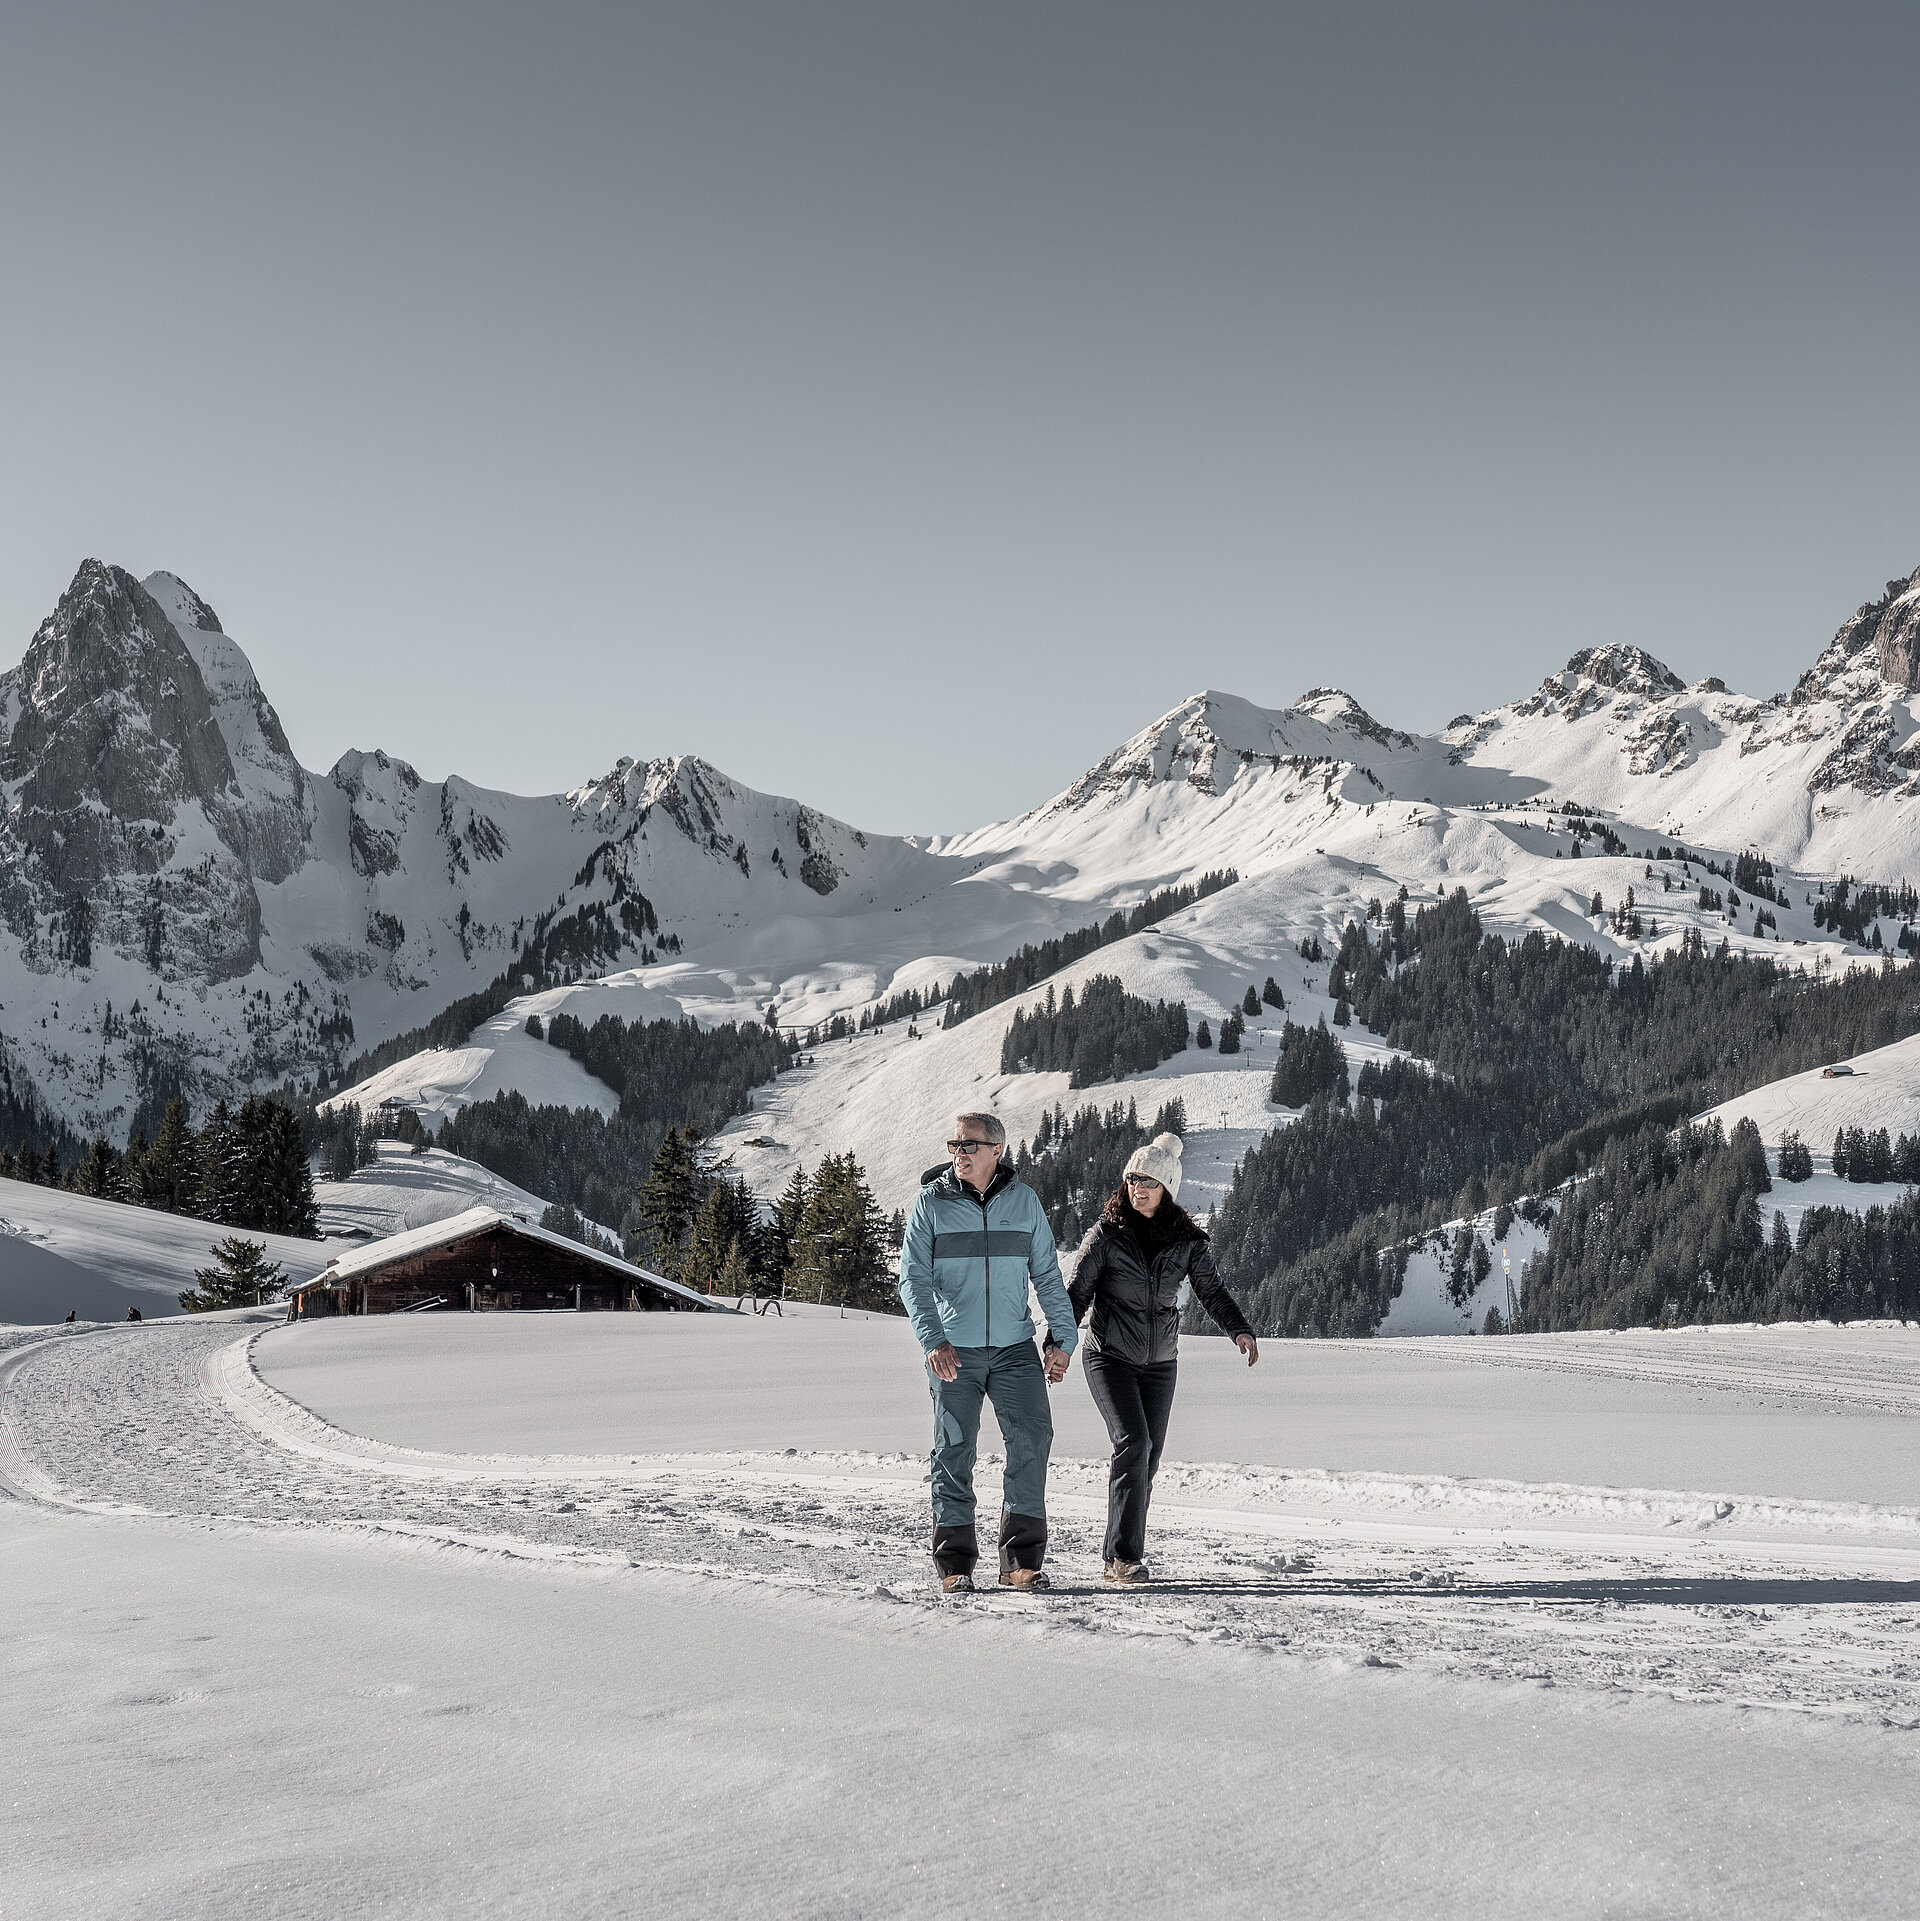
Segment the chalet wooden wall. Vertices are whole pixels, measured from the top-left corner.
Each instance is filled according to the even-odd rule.
[[[383,1313],[401,1311],[441,1297],[452,1309],[465,1309],[470,1286],[476,1310],[572,1309],[577,1303],[583,1311],[664,1310],[691,1308],[691,1304],[651,1284],[634,1269],[629,1279],[586,1255],[494,1227],[464,1240],[384,1265],[328,1291],[328,1301],[317,1298],[302,1305],[302,1317],[333,1311]]]

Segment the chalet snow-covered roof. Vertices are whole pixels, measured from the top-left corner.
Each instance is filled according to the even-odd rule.
[[[440,1221],[368,1243],[342,1255],[312,1279],[298,1283],[290,1292],[341,1285],[380,1268],[497,1228],[598,1263],[630,1279],[637,1277],[706,1311],[723,1311],[706,1295],[597,1248],[590,1247],[532,1223],[479,1204]]]

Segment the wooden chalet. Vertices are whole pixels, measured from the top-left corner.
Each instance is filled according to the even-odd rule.
[[[692,1289],[521,1219],[482,1205],[432,1225],[375,1241],[337,1258],[319,1274],[289,1289],[289,1319],[441,1309],[460,1311],[714,1311],[717,1304]]]

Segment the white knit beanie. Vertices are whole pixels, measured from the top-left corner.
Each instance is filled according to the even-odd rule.
[[[1150,1143],[1137,1149],[1128,1160],[1124,1171],[1125,1175],[1142,1174],[1162,1184],[1166,1189],[1170,1199],[1177,1200],[1182,1178],[1182,1162],[1183,1142],[1180,1136],[1169,1132],[1158,1135]]]

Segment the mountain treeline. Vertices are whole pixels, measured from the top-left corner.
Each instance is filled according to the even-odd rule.
[[[790,1051],[777,1031],[755,1022],[702,1028],[690,1018],[639,1023],[604,1014],[589,1026],[562,1012],[548,1020],[545,1037],[620,1096],[622,1118],[639,1123],[692,1126],[705,1136],[734,1116],[751,1110],[750,1090],[772,1080],[789,1063]]]
[[[955,977],[948,992],[948,1005],[943,1027],[951,1029],[973,1015],[1016,996],[1105,945],[1142,931],[1238,881],[1237,870],[1229,868],[1206,873],[1195,883],[1172,886],[1149,895],[1130,912],[1117,911],[1105,920],[1037,944],[1027,944],[1008,960]]]
[[[312,1238],[318,1234],[318,1214],[307,1147],[298,1117],[281,1101],[250,1097],[236,1113],[221,1101],[197,1133],[190,1127],[183,1103],[170,1102],[152,1143],[137,1135],[123,1154],[99,1137],[65,1166],[56,1147],[41,1152],[24,1140],[15,1150],[0,1151],[0,1176],[241,1228]]]
[[[1396,901],[1376,942],[1349,923],[1328,983],[1368,1028],[1436,1065],[1435,1075],[1406,1063],[1366,1069],[1351,1105],[1336,1086],[1314,1095],[1298,1123],[1275,1131],[1245,1158],[1213,1223],[1217,1259],[1258,1327],[1312,1334],[1371,1331],[1393,1294],[1365,1277],[1363,1259],[1448,1219],[1546,1192],[1593,1165],[1616,1141],[1667,1128],[1750,1087],[1920,1032],[1920,971],[1891,961],[1827,979],[1687,940],[1673,953],[1620,970],[1592,951],[1535,933],[1514,944],[1484,933],[1463,891],[1409,919]]]
[[[1161,1106],[1150,1127],[1141,1126],[1134,1101],[1114,1102],[1104,1110],[1090,1103],[1068,1118],[1062,1105],[1043,1115],[1031,1143],[1022,1139],[1012,1160],[1016,1172],[1041,1200],[1059,1248],[1074,1248],[1099,1216],[1108,1197],[1119,1187],[1127,1159],[1139,1147],[1161,1133],[1187,1134],[1185,1105],[1177,1097]]]
[[[1074,1090],[1150,1069],[1188,1047],[1191,1033],[1185,1002],[1149,1002],[1127,993],[1116,976],[1096,975],[1084,982],[1078,1001],[1070,986],[1057,998],[1051,986],[1043,1005],[1016,1012],[1002,1043],[1000,1072],[1065,1071]]]
[[[1794,1237],[1777,1209],[1770,1216],[1761,1199],[1772,1188],[1755,1124],[1743,1118],[1728,1136],[1717,1121],[1674,1129],[1655,1126],[1612,1141],[1558,1207],[1545,1248],[1526,1265],[1516,1329],[1530,1331],[1829,1317],[1835,1320],[1920,1314],[1920,1193],[1859,1215],[1839,1208],[1808,1208]]]
[[[8,1143],[11,1154],[18,1160],[37,1158],[44,1167],[49,1153],[58,1167],[71,1167],[86,1151],[88,1143],[42,1104],[37,1089],[23,1071],[16,1079],[11,1063],[5,1059],[4,1039],[0,1039],[0,1142]]]

